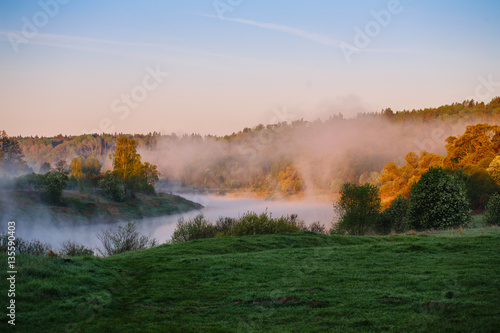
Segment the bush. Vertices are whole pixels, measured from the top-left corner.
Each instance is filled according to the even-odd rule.
[[[186,221],[182,218],[178,220],[176,228],[173,234],[171,239],[172,243],[178,243],[185,242],[198,239],[209,238],[214,238],[218,232],[217,227],[209,223],[205,218],[203,214],[198,214],[194,219]]]
[[[51,246],[38,240],[33,240],[27,241],[21,238],[16,238],[14,242],[16,253],[37,256],[43,256],[48,254],[50,250]],[[8,238],[10,236],[6,233],[0,233],[0,252],[8,252],[9,242]]]
[[[303,222],[297,220],[297,215],[293,214],[289,216],[277,218],[273,218],[267,211],[259,215],[253,212],[249,212],[245,214],[233,223],[229,231],[226,235],[231,236],[238,236],[262,234],[273,234],[285,232],[288,233],[298,232],[304,227]]]
[[[53,204],[59,204],[62,199],[62,192],[64,188],[66,188],[68,181],[68,176],[62,173],[58,172],[49,172],[44,175],[42,198],[46,201]]]
[[[486,223],[490,225],[498,225],[500,222],[500,194],[494,194],[490,199],[487,206],[487,210],[485,215],[486,219]]]
[[[455,178],[446,174],[444,170],[440,168],[430,168],[412,188],[408,205],[406,227],[409,229],[422,230],[452,228],[467,224],[471,218],[471,212],[466,194],[465,186],[462,182]]]
[[[398,195],[392,202],[390,206],[385,210],[381,214],[380,220],[376,229],[378,229],[379,233],[388,234],[392,229],[396,232],[402,232],[406,231],[405,225],[408,206],[408,200],[400,195]]]
[[[381,205],[381,201],[378,195],[378,190],[376,186],[370,184],[358,185],[347,183],[342,186],[340,193],[341,197],[338,203],[334,204],[334,209],[337,213],[339,217],[338,222],[332,226],[331,233],[338,234],[344,234],[363,235],[373,228],[379,217],[379,213]]]
[[[114,201],[121,202],[125,200],[125,193],[124,188],[122,184],[114,175],[109,172],[107,172],[103,178],[97,183],[102,192],[105,197],[109,199]]]
[[[61,244],[61,250],[59,251],[59,255],[62,256],[94,256],[94,251],[91,249],[87,248],[83,245],[82,245],[70,240],[66,241]]]
[[[34,173],[30,173],[16,178],[14,180],[14,187],[19,190],[28,191],[40,191],[43,189],[44,179],[44,175]]]
[[[481,212],[485,210],[489,200],[492,195],[500,192],[500,187],[489,173],[485,170],[479,170],[474,173],[468,177],[465,181],[466,190],[471,209],[475,211]]]
[[[192,220],[185,221],[183,218],[179,219],[175,230],[172,236],[171,242],[176,243],[185,242],[198,239],[231,236],[238,236],[262,234],[273,234],[285,232],[296,232],[302,230],[307,230],[303,222],[297,219],[297,215],[293,214],[289,216],[277,218],[272,218],[267,211],[259,215],[253,212],[248,212],[238,219],[226,217],[220,217],[214,226],[206,219],[203,214],[199,214]]]
[[[108,256],[130,251],[145,249],[153,247],[156,245],[156,239],[140,235],[136,228],[135,223],[131,222],[123,226],[119,226],[114,229],[107,229],[96,236],[102,242],[104,249],[98,249],[99,253],[104,256]]]
[[[309,228],[306,229],[314,233],[319,234],[327,234],[325,226],[319,222],[314,222],[310,224]]]

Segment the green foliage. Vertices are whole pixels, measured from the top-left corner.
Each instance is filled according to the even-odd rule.
[[[20,176],[14,179],[14,186],[17,190],[28,191],[38,191],[42,190],[44,182],[44,175],[38,174],[37,174],[33,172],[22,176]]]
[[[331,232],[337,234],[364,235],[372,228],[377,221],[381,205],[381,200],[379,196],[377,187],[371,184],[357,185],[351,183],[347,183],[342,186],[340,193],[341,196],[338,202],[334,205],[334,209],[338,215],[338,221],[333,226]]]
[[[297,220],[297,215],[283,216],[279,218],[274,218],[266,211],[259,215],[253,212],[249,212],[237,219],[222,217],[218,219],[215,225],[211,224],[202,214],[198,214],[194,219],[186,221],[183,218],[179,219],[175,230],[172,237],[172,243],[177,243],[206,238],[233,236],[239,236],[263,234],[291,233],[306,229],[301,221]]]
[[[50,250],[50,245],[42,242],[38,240],[30,240],[28,241],[18,237],[14,241],[15,252],[18,254],[24,254],[34,256],[42,256],[47,255]],[[10,252],[9,249],[12,245],[9,245],[9,234],[2,232],[0,235],[0,252]]]
[[[33,173],[15,178],[14,183],[15,188],[19,190],[40,192],[42,196],[42,199],[51,204],[57,204],[61,203],[63,189],[67,187],[68,177],[62,173],[53,171],[42,175]]]
[[[492,195],[500,192],[500,187],[493,178],[485,169],[480,169],[471,175],[466,175],[464,181],[466,189],[468,199],[472,210],[477,212],[481,212],[485,210],[489,200]]]
[[[489,201],[487,206],[487,210],[485,215],[487,224],[492,225],[499,225],[500,223],[500,194],[497,193],[492,196]]]
[[[125,200],[125,192],[122,183],[116,178],[117,177],[108,171],[103,178],[97,183],[102,192],[104,196],[113,201],[121,202]]]
[[[266,211],[259,215],[254,212],[248,212],[233,222],[228,232],[222,235],[227,236],[239,236],[250,235],[265,234],[288,233],[299,232],[303,227],[303,222],[298,220],[296,213],[289,216],[282,216],[278,218],[274,218]]]
[[[136,223],[130,222],[123,226],[118,226],[113,229],[111,228],[103,231],[96,236],[101,242],[103,246],[103,249],[98,249],[99,253],[104,256],[109,256],[130,251],[132,251],[150,248],[156,246],[156,239],[145,236],[141,236],[137,230]]]
[[[58,172],[49,172],[44,175],[42,198],[46,201],[52,204],[57,204],[61,203],[62,197],[62,192],[64,188],[66,188],[68,180],[68,176],[62,173]]]
[[[471,214],[464,184],[459,180],[445,173],[443,169],[439,168],[430,168],[421,178],[418,183],[413,186],[408,204],[407,219],[407,229],[424,230],[450,228],[467,225],[471,218]]]
[[[382,217],[382,224],[381,228],[385,231],[382,233],[387,233],[393,230],[397,232],[401,232],[405,231],[405,224],[409,200],[405,198],[400,195],[398,195],[392,202],[390,206],[385,210],[381,213]]]
[[[95,255],[93,250],[88,248],[83,245],[70,240],[67,240],[61,244],[61,250],[59,251],[59,255],[64,257],[65,256],[75,257],[76,256],[91,256]]]
[[[149,194],[155,194],[154,184],[159,180],[159,173],[157,170],[157,166],[147,162],[143,164],[141,162],[141,157],[137,152],[137,141],[122,136],[118,138],[114,153],[109,156],[113,163],[113,174],[123,183],[126,196],[135,197],[135,192],[141,192]]]
[[[173,234],[171,239],[172,243],[178,243],[190,241],[198,239],[209,238],[215,237],[218,232],[217,227],[213,225],[205,218],[203,214],[199,214],[194,218],[186,221],[183,217],[178,220],[176,228]]]

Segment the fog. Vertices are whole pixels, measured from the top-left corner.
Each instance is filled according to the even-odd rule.
[[[160,138],[155,149],[151,150],[142,149],[140,152],[143,159],[157,165],[162,176],[170,181],[194,186],[222,189],[252,188],[257,183],[270,182],[269,177],[275,167],[284,161],[293,164],[302,179],[306,195],[311,195],[320,190],[337,190],[339,184],[349,181],[356,182],[376,181],[384,166],[392,161],[401,163],[407,153],[411,151],[420,152],[424,150],[439,154],[445,154],[445,139],[450,136],[462,134],[469,123],[439,121],[391,122],[379,116],[366,115],[353,119],[344,119],[340,116],[334,117],[327,121],[306,122],[298,121],[276,125],[260,126],[237,133],[227,140],[208,137],[193,137],[175,138],[164,136]]]
[[[325,201],[321,202],[308,200],[297,201],[270,200],[250,198],[228,198],[223,196],[192,194],[182,194],[185,198],[204,205],[203,209],[180,214],[153,218],[148,218],[136,221],[139,230],[142,234],[156,238],[161,245],[170,239],[179,218],[190,219],[202,212],[212,223],[221,216],[228,217],[238,217],[250,210],[259,214],[267,210],[274,217],[285,215],[295,214],[308,225],[313,222],[318,221],[322,223],[329,229],[333,218],[333,212],[332,203]],[[26,240],[37,239],[53,246],[53,250],[58,250],[61,243],[70,239],[91,248],[101,247],[101,243],[96,237],[99,232],[105,229],[125,224],[127,222],[71,226],[59,226],[49,222],[47,218],[30,221],[16,221],[16,236]]]

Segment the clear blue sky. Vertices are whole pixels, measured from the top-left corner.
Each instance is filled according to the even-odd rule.
[[[340,112],[347,116],[389,107],[395,110],[437,106],[472,97],[487,101],[500,94],[500,0],[464,1],[409,0],[369,1],[328,0],[202,0],[45,0],[35,1],[1,0],[0,5],[0,107],[2,118],[0,127],[12,135],[47,135],[110,131],[142,133],[151,131],[212,134],[227,134],[245,127],[298,118],[310,120]],[[478,89],[481,77],[496,84]],[[161,72],[154,78],[149,72]],[[379,22],[372,14],[379,13]]]

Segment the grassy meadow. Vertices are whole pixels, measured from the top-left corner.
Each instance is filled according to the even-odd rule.
[[[23,332],[338,332],[500,332],[500,227],[478,227],[473,229],[419,233],[414,235],[370,236],[329,236],[303,232],[292,234],[262,235],[199,240],[180,244],[167,244],[151,249],[126,253],[104,258],[90,257],[70,258],[17,256],[18,270],[16,285],[16,331]],[[10,328],[4,315],[0,331]],[[1,296],[2,304],[8,303],[5,291]],[[0,277],[5,282],[6,274],[3,270]],[[6,254],[1,254],[2,261],[7,262]]]

